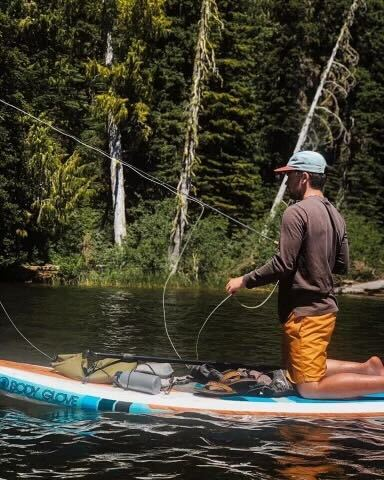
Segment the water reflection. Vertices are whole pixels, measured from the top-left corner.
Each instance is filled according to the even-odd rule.
[[[289,479],[294,478],[298,480],[317,480],[319,475],[330,474],[338,474],[339,478],[345,473],[343,468],[339,465],[335,464],[330,458],[332,450],[332,432],[328,427],[306,424],[293,426],[288,424],[282,424],[278,428],[282,441],[288,446],[284,452],[275,454],[276,461],[281,464],[281,468],[276,468],[280,478]]]

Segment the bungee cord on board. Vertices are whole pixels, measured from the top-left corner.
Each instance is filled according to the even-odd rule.
[[[89,149],[94,151],[107,158],[118,162],[132,171],[141,177],[151,182],[164,188],[174,194],[183,196],[187,199],[199,205],[202,210],[197,220],[192,228],[176,263],[176,269],[198,223],[201,219],[206,208],[218,214],[240,226],[275,244],[279,243],[269,237],[265,234],[236,219],[216,208],[189,194],[180,192],[174,187],[143,171],[129,163],[115,158],[111,156],[101,149],[88,144],[72,134],[70,134],[46,121],[41,119],[26,111],[0,98],[0,102],[7,107],[11,108],[27,116],[66,137]],[[167,337],[174,351],[179,358],[182,359],[177,350],[169,334],[166,318],[165,307],[165,295],[167,286],[173,274],[171,271],[165,282],[163,289],[162,302],[164,326]],[[198,333],[195,346],[196,357],[198,360],[198,344],[201,333],[212,316],[232,295],[229,295],[214,308],[203,323]],[[53,360],[50,356],[43,352],[31,343],[19,330],[9,316],[1,302],[0,304],[10,322],[19,334],[34,348],[39,352],[50,359]],[[239,302],[244,308],[255,309],[259,308],[265,304],[271,297],[275,290],[279,282],[277,282],[273,289],[264,301],[258,305],[252,307],[244,305]]]

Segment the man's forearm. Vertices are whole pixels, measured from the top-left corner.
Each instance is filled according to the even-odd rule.
[[[244,275],[243,280],[244,286],[249,289],[255,287],[264,285],[278,281],[284,273],[283,263],[278,255],[273,256],[268,263],[257,269]]]
[[[289,275],[295,270],[297,258],[302,244],[304,233],[304,222],[301,211],[296,208],[290,207],[285,212],[282,220],[279,250],[265,265],[249,273],[244,276],[244,285],[248,288],[252,288],[276,282],[285,276]]]

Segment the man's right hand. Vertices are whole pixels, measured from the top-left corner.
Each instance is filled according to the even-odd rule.
[[[240,289],[245,287],[244,282],[244,277],[243,276],[239,277],[231,278],[228,282],[226,286],[226,290],[228,294],[232,295],[234,294]]]

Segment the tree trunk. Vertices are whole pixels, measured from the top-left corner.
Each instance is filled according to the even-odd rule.
[[[175,273],[180,256],[185,229],[188,222],[187,218],[188,206],[188,197],[190,193],[192,184],[192,168],[196,161],[196,151],[198,144],[198,118],[201,105],[201,97],[204,81],[209,70],[216,72],[214,53],[209,45],[208,40],[210,29],[210,24],[212,17],[218,22],[217,9],[216,4],[214,0],[202,0],[201,13],[193,70],[192,84],[182,161],[182,167],[177,190],[178,205],[170,241],[169,258],[171,272]]]
[[[336,43],[334,47],[325,69],[322,74],[320,82],[309,110],[299,135],[297,143],[293,153],[300,151],[303,147],[306,141],[311,123],[312,123],[313,118],[320,99],[323,93],[324,87],[332,67],[335,61],[335,58],[341,44],[345,35],[349,32],[349,28],[353,22],[355,12],[362,0],[354,0],[349,10],[347,18],[342,27]],[[287,175],[285,175],[281,184],[278,192],[275,197],[271,210],[270,209],[269,221],[272,221],[276,214],[277,209],[283,199],[286,189]],[[264,230],[268,229],[266,226]]]
[[[122,158],[121,135],[120,130],[111,113],[108,116],[107,129],[109,144],[109,153],[112,158],[110,167],[111,179],[112,202],[114,215],[114,240],[116,245],[121,245],[123,240],[126,236],[125,194],[124,183],[124,172],[121,162]],[[109,67],[113,64],[113,59],[112,35],[108,31],[107,38],[107,46],[105,64]]]

